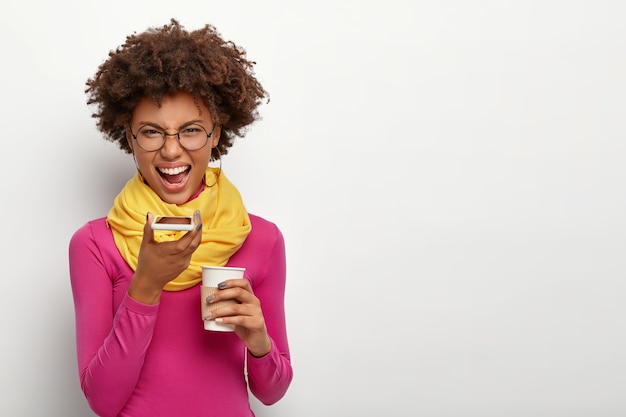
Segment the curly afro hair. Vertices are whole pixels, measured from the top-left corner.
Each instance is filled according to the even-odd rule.
[[[108,141],[116,142],[125,153],[131,153],[125,134],[125,126],[130,122],[133,110],[142,98],[149,97],[160,105],[164,96],[181,91],[190,92],[198,104],[200,99],[209,110],[214,121],[222,126],[218,150],[213,150],[212,159],[225,155],[233,144],[235,136],[243,137],[247,126],[260,118],[257,109],[263,100],[270,97],[254,76],[253,66],[257,63],[246,59],[246,51],[229,41],[225,41],[213,26],[208,24],[201,29],[188,32],[173,18],[171,23],[162,27],[150,28],[143,33],[127,36],[125,43],[110,53],[108,59],[100,65],[96,74],[86,82],[87,105],[95,105],[96,110],[92,115],[97,121],[97,126]]]

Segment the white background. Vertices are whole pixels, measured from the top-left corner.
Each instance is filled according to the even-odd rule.
[[[626,106],[626,7],[623,1],[494,0],[370,1],[84,1],[8,0],[0,12],[0,77],[3,239],[0,302],[0,416],[90,416],[79,386],[75,359],[73,306],[68,275],[67,247],[71,234],[86,221],[106,214],[117,192],[134,171],[133,160],[101,137],[86,105],[84,82],[126,35],[177,18],[190,30],[212,22],[222,34],[245,48],[272,100],[261,108],[262,117],[224,160],[224,170],[241,191],[249,211],[275,221],[285,233],[288,258],[287,314],[295,378],[287,395],[273,407],[252,403],[258,416],[603,416],[626,416],[626,264],[626,162],[625,122]]]

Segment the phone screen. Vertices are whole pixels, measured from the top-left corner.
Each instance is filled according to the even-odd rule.
[[[164,216],[157,219],[156,223],[165,224],[191,224],[191,218],[187,217],[165,216]]]

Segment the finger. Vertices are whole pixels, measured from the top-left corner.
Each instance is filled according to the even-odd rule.
[[[202,220],[200,210],[196,210],[194,213],[195,218],[196,230],[197,231],[201,231],[202,227]]]
[[[154,217],[152,213],[148,212],[147,211],[146,217],[146,221],[144,225],[142,244],[142,246],[147,243],[154,242],[154,232],[151,227],[151,223]]]
[[[199,245],[201,241],[202,237],[202,230],[203,226],[202,221],[200,210],[196,210],[194,213],[195,221],[195,228],[193,232],[193,237],[194,243],[198,244]]]
[[[214,303],[220,301],[231,300],[235,300],[239,303],[244,304],[256,305],[260,305],[259,300],[251,292],[239,287],[233,287],[225,289],[220,289],[218,286],[218,291],[213,294],[213,298],[209,301]]]
[[[253,293],[252,289],[248,280],[246,279],[240,278],[238,279],[229,279],[222,282],[218,284],[218,289],[238,288],[236,287],[241,288],[248,292]]]
[[[241,304],[231,306],[223,307],[213,311],[210,317],[218,323],[229,324],[233,324],[254,331],[265,330],[265,322],[261,310]]]
[[[201,215],[199,210],[196,210],[193,215],[194,217],[194,228],[185,234],[185,236],[192,236],[192,239],[198,236],[199,234],[201,237],[202,225],[202,220]]]
[[[243,304],[237,303],[220,307],[215,309],[211,311],[210,317],[211,319],[220,318],[231,318],[235,317],[246,318],[246,317],[251,318],[256,316],[260,314],[260,309],[255,306],[248,304]]]

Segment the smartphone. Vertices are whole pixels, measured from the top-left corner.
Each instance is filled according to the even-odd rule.
[[[171,216],[155,215],[151,227],[154,230],[185,231],[190,231],[194,229],[194,223],[193,216]]]

